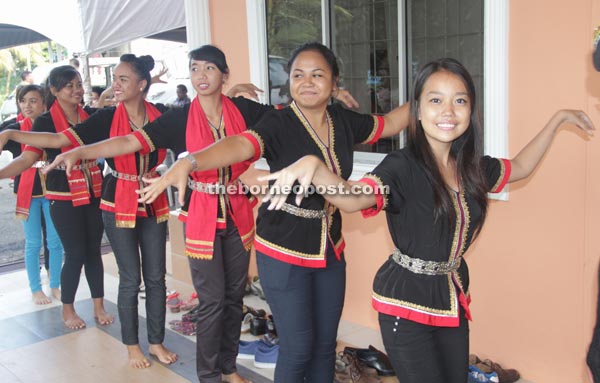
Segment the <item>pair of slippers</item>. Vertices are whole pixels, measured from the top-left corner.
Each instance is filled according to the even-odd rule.
[[[171,295],[167,296],[166,304],[168,309],[173,313],[178,313],[181,311],[189,311],[193,309],[198,303],[198,297],[196,292],[192,293],[190,297],[187,301],[182,301],[179,297],[179,293],[174,291]]]

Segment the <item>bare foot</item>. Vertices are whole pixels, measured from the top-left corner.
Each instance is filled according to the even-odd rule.
[[[61,292],[60,288],[51,288],[51,293],[52,297],[60,301],[61,299]]]
[[[35,304],[40,305],[49,304],[53,301],[47,296],[46,296],[44,292],[40,290],[32,293],[32,300],[33,300]]]
[[[241,376],[236,372],[235,373],[229,374],[223,374],[221,379],[225,382],[232,383],[252,383],[252,382],[246,379]]]
[[[151,344],[149,347],[149,354],[155,357],[162,363],[167,364],[171,364],[178,360],[178,355],[170,351],[161,344]]]
[[[127,348],[129,360],[129,365],[134,368],[141,369],[150,367],[151,364],[142,351],[139,345],[127,345]]]
[[[74,309],[73,304],[63,304],[63,310],[62,314],[64,323],[67,328],[75,330],[85,328],[86,326],[85,322],[78,316]]]
[[[108,325],[114,323],[114,317],[110,314],[107,313],[104,309],[103,302],[103,298],[93,298],[94,308],[94,316],[97,321],[100,325]]]

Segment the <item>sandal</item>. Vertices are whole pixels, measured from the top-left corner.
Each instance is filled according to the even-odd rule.
[[[181,304],[181,310],[185,311],[189,311],[191,310],[198,305],[198,296],[196,292],[193,292],[190,297],[187,301]]]
[[[176,323],[170,324],[170,328],[174,331],[178,333],[183,335],[190,336],[195,335],[196,331],[196,325],[197,324],[188,322],[180,321],[178,323],[175,321],[171,321]]]
[[[176,313],[180,312],[181,308],[181,306],[184,304],[180,301],[178,292],[175,292],[168,296],[167,297],[166,304],[169,309],[172,313]]]

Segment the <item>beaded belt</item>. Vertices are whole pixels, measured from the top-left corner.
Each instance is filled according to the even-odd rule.
[[[219,183],[205,183],[188,179],[188,187],[194,191],[203,192],[209,194],[220,194],[219,192],[224,189],[224,185]]]
[[[110,167],[109,172],[109,173],[115,177],[115,178],[120,179],[127,181],[139,181],[144,177],[153,177],[157,175],[158,173],[154,171],[147,173],[143,175],[134,175],[123,173],[121,173],[111,168]]]
[[[37,161],[30,167],[33,168],[43,168],[47,166],[48,164],[48,162],[46,161]]]
[[[314,219],[318,219],[322,218],[326,216],[329,210],[313,210],[301,208],[287,203],[284,203],[281,208],[281,210],[293,215],[304,218]]]
[[[98,165],[99,164],[95,161],[90,161],[92,162],[87,162],[83,164],[75,165],[72,168],[72,170],[77,170],[88,169]],[[66,170],[66,165],[62,164],[56,166],[55,170]]]
[[[394,247],[392,258],[397,264],[416,274],[437,275],[443,275],[457,270],[461,263],[461,257],[449,262],[445,262],[427,261],[416,258],[412,258],[404,254],[398,249]]]

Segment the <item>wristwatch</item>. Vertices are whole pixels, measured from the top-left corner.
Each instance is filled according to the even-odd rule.
[[[190,170],[194,171],[197,169],[198,165],[196,160],[193,154],[190,153],[186,155],[185,158],[187,160],[191,163],[192,167],[192,169]]]

